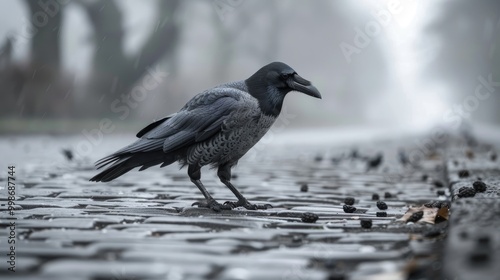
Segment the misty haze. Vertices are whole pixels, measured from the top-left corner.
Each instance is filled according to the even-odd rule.
[[[0,182],[0,214],[0,277],[11,279],[440,279],[495,279],[500,272],[495,262],[499,258],[500,128],[500,1],[496,0],[183,0],[0,0]]]

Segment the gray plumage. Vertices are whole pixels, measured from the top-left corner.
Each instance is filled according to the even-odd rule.
[[[183,166],[188,165],[188,175],[207,200],[199,204],[217,211],[239,206],[243,206],[249,209],[266,208],[263,206],[250,204],[229,181],[231,169],[245,153],[263,137],[278,117],[285,96],[289,91],[296,90],[320,98],[319,92],[306,80],[297,75],[293,69],[283,63],[275,62],[263,67],[247,80],[223,84],[198,94],[179,111],[147,126],[137,134],[138,140],[132,144],[96,162],[98,169],[109,166],[104,170],[89,180],[107,182],[120,176],[136,167],[140,167],[140,171],[159,164],[163,167],[177,161]],[[205,189],[200,180],[200,168],[206,164],[218,169],[218,175],[221,180],[238,198],[238,202],[222,205],[216,202]]]

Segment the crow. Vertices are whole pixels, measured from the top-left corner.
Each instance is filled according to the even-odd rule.
[[[286,94],[292,91],[297,91],[316,98],[321,98],[319,91],[307,80],[298,75],[294,69],[282,62],[273,62],[263,67],[246,80],[223,84],[202,92],[194,97],[179,111],[150,124],[137,133],[139,140],[96,162],[97,169],[107,167],[89,181],[108,182],[126,173],[136,167],[140,167],[139,171],[161,164],[160,168],[178,161],[182,167],[188,166],[187,171],[189,178],[199,189],[205,198],[203,202],[193,203],[201,207],[209,208],[215,211],[226,210],[241,206],[251,210],[266,209],[267,205],[252,204],[231,184],[231,168],[237,164],[239,159],[263,137],[278,117]],[[231,190],[238,200],[234,202],[218,203],[205,188],[201,181],[201,169],[205,164],[218,169],[217,174],[221,182]]]

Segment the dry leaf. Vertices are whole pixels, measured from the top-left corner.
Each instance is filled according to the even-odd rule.
[[[431,208],[423,206],[419,206],[421,207],[410,207],[400,220],[406,223],[407,222],[413,222],[418,223],[416,222],[434,224],[436,219],[436,217],[438,214],[438,208]],[[422,218],[417,218],[420,217]]]

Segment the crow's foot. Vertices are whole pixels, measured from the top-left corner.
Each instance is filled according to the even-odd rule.
[[[248,200],[244,199],[246,200],[238,200],[237,202],[227,201],[223,204],[229,206],[232,208],[240,207],[241,206],[249,210],[256,210],[261,209],[266,210],[264,209],[272,208],[272,205],[268,204],[251,204]]]
[[[228,205],[218,203],[216,200],[212,199],[211,200],[207,200],[195,202],[191,205],[193,206],[197,206],[200,208],[208,208],[216,212],[220,212],[222,210],[232,210],[232,207]]]

